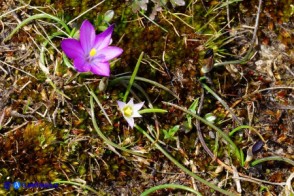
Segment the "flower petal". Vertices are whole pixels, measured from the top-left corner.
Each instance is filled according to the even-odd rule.
[[[74,61],[74,67],[75,67],[77,71],[82,72],[86,72],[90,71],[91,67],[91,65],[83,58],[76,58]]]
[[[121,101],[117,101],[117,104],[118,104],[119,108],[122,111],[123,108],[124,108],[124,106],[127,104]],[[122,113],[123,113],[123,112]]]
[[[104,58],[103,60],[100,59],[101,62],[105,62],[110,60],[120,55],[123,51],[121,48],[112,46],[108,46],[108,47],[102,49],[97,52],[97,56],[102,56],[103,54]]]
[[[110,64],[107,62],[101,63],[103,62],[93,62],[93,64],[91,66],[91,72],[92,72],[97,75],[104,76],[110,76]]]
[[[134,109],[132,116],[132,118],[137,117],[143,117],[137,112],[139,111],[135,111]]]
[[[133,98],[131,98],[127,104],[128,105],[132,107],[132,109],[134,105],[133,101]]]
[[[135,111],[138,111],[143,107],[144,103],[145,102],[139,102],[141,103],[134,104],[133,108],[134,108]]]
[[[124,116],[130,127],[133,128],[134,126],[134,118],[130,117],[126,117]]]
[[[80,28],[80,42],[85,54],[88,54],[94,45],[96,34],[95,35],[95,30],[92,24],[87,20],[85,20],[82,24]]]
[[[82,48],[80,42],[74,39],[68,38],[70,39],[66,39],[62,40],[61,45],[62,50],[63,50],[66,55],[67,56],[72,59],[84,57],[83,56],[84,53]]]
[[[96,36],[95,40],[94,47],[98,50],[102,49],[106,47],[110,44],[111,38],[112,33],[114,28],[114,25],[112,25],[109,27],[104,31]]]

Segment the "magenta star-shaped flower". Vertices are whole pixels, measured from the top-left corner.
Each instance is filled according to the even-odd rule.
[[[61,47],[64,52],[68,57],[74,61],[74,66],[77,71],[82,72],[87,72],[91,71],[93,73],[97,75],[104,76],[110,76],[110,67],[109,60],[110,60],[120,55],[123,51],[121,48],[113,46],[109,46],[111,40],[111,36],[115,25],[112,25],[100,34],[96,35],[95,30],[92,24],[86,19],[82,24],[80,28],[80,39],[78,40],[70,38],[64,39],[61,43]]]

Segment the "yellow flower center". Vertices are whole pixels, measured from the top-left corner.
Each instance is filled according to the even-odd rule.
[[[92,48],[89,54],[91,58],[92,57],[95,56],[97,52],[95,48]]]
[[[126,106],[123,108],[123,112],[126,117],[131,117],[133,114],[133,108],[130,106]]]

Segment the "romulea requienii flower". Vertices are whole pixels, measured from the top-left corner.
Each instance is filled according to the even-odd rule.
[[[135,104],[134,103],[132,97],[128,103],[125,103],[121,101],[117,101],[119,108],[119,109],[122,113],[124,117],[128,123],[131,128],[135,127],[134,126],[134,118],[137,117],[141,117],[141,116],[138,111],[143,107],[144,103],[144,102],[139,103]]]
[[[80,28],[80,39],[78,40],[72,38],[64,39],[61,43],[61,47],[64,52],[68,57],[74,61],[74,66],[77,71],[82,72],[86,72],[90,71],[96,75],[105,76],[110,76],[110,67],[109,60],[110,60],[120,55],[123,51],[121,48],[113,46],[109,46],[111,40],[111,36],[114,28],[113,24],[100,34],[96,35],[95,30],[92,24],[86,19],[82,24]]]

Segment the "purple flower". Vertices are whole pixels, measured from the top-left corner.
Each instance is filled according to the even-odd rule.
[[[138,111],[143,107],[144,103],[145,102],[141,102],[137,104],[134,104],[132,97],[128,103],[120,102],[122,101],[117,101],[119,108],[119,109],[122,113],[124,117],[132,129],[134,125],[134,118],[137,117],[141,117],[141,116]]]
[[[103,32],[97,35],[95,34],[95,30],[92,24],[86,19],[82,24],[80,28],[80,39],[78,40],[70,38],[68,39],[64,39],[61,43],[61,47],[64,52],[68,57],[74,61],[74,66],[77,71],[82,72],[86,72],[90,71],[96,75],[105,76],[110,76],[110,65],[108,61],[120,55],[123,51],[121,48],[113,46],[109,46],[111,40],[111,36],[114,28],[113,24]]]

